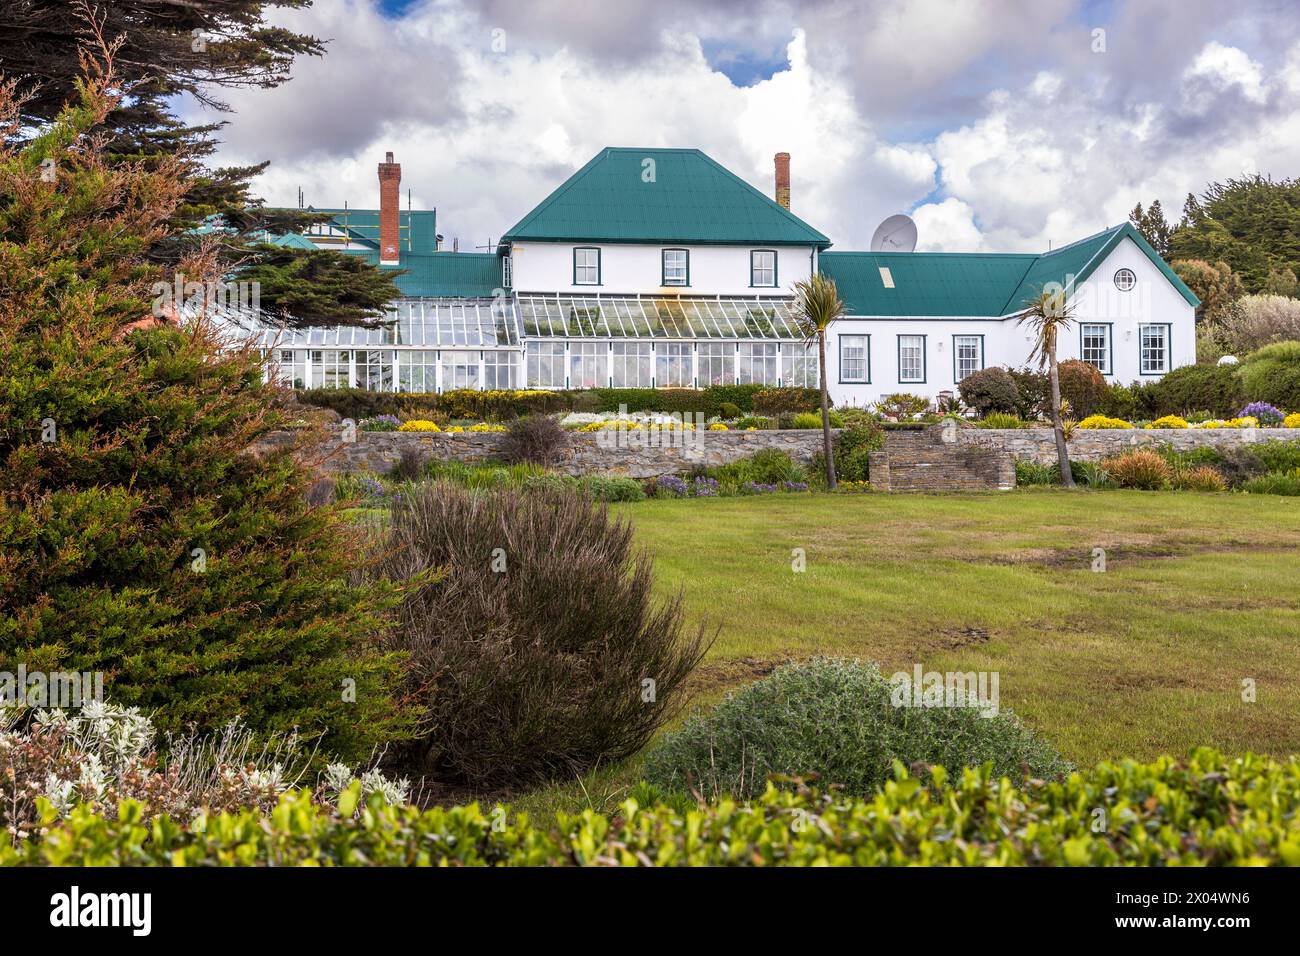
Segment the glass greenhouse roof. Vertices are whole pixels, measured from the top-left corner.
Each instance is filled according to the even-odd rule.
[[[547,295],[523,293],[517,296],[520,323],[525,338],[572,338],[774,339],[803,340],[791,313],[792,300],[779,298],[704,298]]]
[[[374,328],[351,326],[291,329],[258,324],[250,328],[245,323],[233,322],[249,334],[253,345],[262,348],[321,347],[326,348],[400,345],[427,348],[517,346],[520,341],[517,321],[510,304],[490,298],[420,298],[399,300],[389,311],[389,318]]]

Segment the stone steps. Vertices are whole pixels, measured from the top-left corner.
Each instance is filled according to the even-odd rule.
[[[1008,453],[981,447],[957,444],[953,433],[942,426],[932,426],[922,431],[891,431],[887,433],[884,449],[870,455],[871,484],[880,490],[899,491],[972,491],[1007,490],[1015,486],[1014,458]],[[952,439],[945,442],[946,433]]]

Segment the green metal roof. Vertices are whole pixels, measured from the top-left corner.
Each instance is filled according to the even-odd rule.
[[[500,259],[493,253],[436,252],[424,254],[401,251],[397,268],[406,271],[393,280],[404,296],[417,297],[492,297],[502,285]],[[342,254],[362,257],[372,264],[378,264],[378,250],[348,250]]]
[[[819,257],[819,270],[834,280],[850,315],[868,316],[999,317],[1016,313],[1047,284],[1053,282],[1072,288],[1082,283],[1124,238],[1132,238],[1192,306],[1199,306],[1199,300],[1156,253],[1131,224],[1125,223],[1057,250],[1041,254],[823,252]],[[880,268],[888,268],[895,288],[887,288]]]
[[[503,237],[502,242],[521,240],[623,243],[621,242],[829,246],[831,240],[697,149],[612,148],[606,148],[562,184]],[[653,180],[646,181],[646,160],[653,160]]]
[[[436,210],[399,210],[399,237],[402,248],[417,253],[432,253],[437,250],[436,231]],[[307,207],[308,212],[329,213],[339,228],[344,229],[355,239],[378,248],[379,236],[379,209],[369,209],[316,207]]]

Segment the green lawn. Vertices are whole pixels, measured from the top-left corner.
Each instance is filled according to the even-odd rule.
[[[703,694],[752,678],[777,662],[821,653],[877,660],[888,673],[920,663],[928,670],[999,671],[1001,700],[1081,765],[1110,757],[1179,753],[1196,744],[1282,754],[1300,750],[1300,600],[1297,596],[1299,509],[1292,499],[1234,494],[1021,491],[1008,494],[924,496],[894,495],[803,496],[648,502],[620,507],[654,555],[661,585],[684,588],[689,616],[722,625],[697,685]],[[1257,702],[1242,702],[1242,679],[1256,681]],[[792,572],[792,549],[806,551],[807,571]],[[1106,549],[1106,572],[1092,571],[1092,550]]]

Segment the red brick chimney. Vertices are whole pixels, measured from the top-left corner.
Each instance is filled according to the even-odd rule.
[[[786,152],[780,152],[775,155],[775,201],[786,210],[790,210],[790,154]]]
[[[393,152],[387,152],[385,161],[378,166],[378,174],[380,187],[380,263],[384,265],[398,265],[400,257],[400,237],[399,222],[400,208],[399,191],[401,176],[401,166],[393,161]]]

